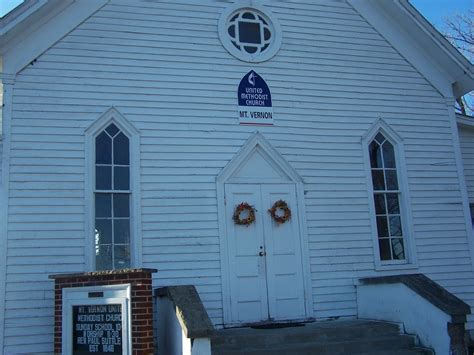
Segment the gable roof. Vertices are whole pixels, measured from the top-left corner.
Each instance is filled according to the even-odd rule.
[[[445,68],[446,68],[456,81],[454,89],[456,96],[461,96],[473,90],[474,90],[474,65],[456,48],[423,16],[410,4],[408,0],[398,0],[398,2],[406,11],[406,15],[421,29],[413,34],[421,40],[420,43],[425,46],[425,50],[429,52],[433,51],[436,56],[436,60]],[[430,49],[434,43],[435,47]]]
[[[446,97],[454,96],[459,97],[474,89],[474,66],[452,45],[406,0],[346,0],[390,43],[439,91]]]
[[[432,85],[446,97],[454,96],[459,97],[474,89],[474,66],[440,34],[407,0],[346,0],[358,12],[414,66]],[[3,72],[7,74],[16,74],[37,57],[103,6],[111,0],[96,0],[92,1],[76,0],[26,0],[22,5],[0,20],[0,55],[3,62]]]
[[[0,20],[0,61],[2,72],[8,75],[14,75],[20,71],[95,12],[105,5],[109,0],[26,0],[21,5]]]

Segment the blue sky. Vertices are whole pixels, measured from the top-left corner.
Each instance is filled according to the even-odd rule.
[[[23,0],[0,0],[0,16],[3,16],[10,11],[15,7],[19,5],[22,1]]]
[[[466,12],[470,9],[474,9],[474,0],[410,0],[411,3],[431,22],[437,27],[442,29],[444,23],[444,19],[453,15],[457,13],[461,13]]]
[[[410,0],[415,7],[429,20],[436,26],[438,27],[443,25],[444,18],[454,14],[457,12],[466,12],[469,8],[474,9],[474,0]],[[23,1],[21,0],[0,0],[0,16],[4,15]]]

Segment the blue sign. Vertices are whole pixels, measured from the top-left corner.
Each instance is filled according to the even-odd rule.
[[[273,115],[272,100],[270,90],[264,79],[253,70],[244,76],[239,85],[238,92],[238,110],[239,122],[242,124],[265,125],[273,125]]]

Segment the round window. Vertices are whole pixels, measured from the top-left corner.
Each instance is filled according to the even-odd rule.
[[[276,54],[281,45],[281,31],[277,23],[271,20],[268,12],[259,7],[243,7],[241,2],[238,7],[234,6],[228,9],[222,16],[219,25],[219,35],[222,43],[229,53],[241,60],[249,62],[260,62],[268,60]]]

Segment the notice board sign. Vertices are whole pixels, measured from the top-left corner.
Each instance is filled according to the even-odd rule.
[[[271,93],[269,88],[264,79],[253,70],[244,76],[239,85],[238,90],[238,115],[240,124],[261,125],[273,125],[273,111]]]
[[[62,290],[62,354],[83,355],[93,354],[126,355],[131,354],[131,322],[130,307],[131,297],[130,284],[112,285],[64,288]]]
[[[72,306],[72,326],[73,330],[72,343],[74,355],[97,354],[123,354],[122,315],[122,304],[94,304],[92,305],[76,305]]]

